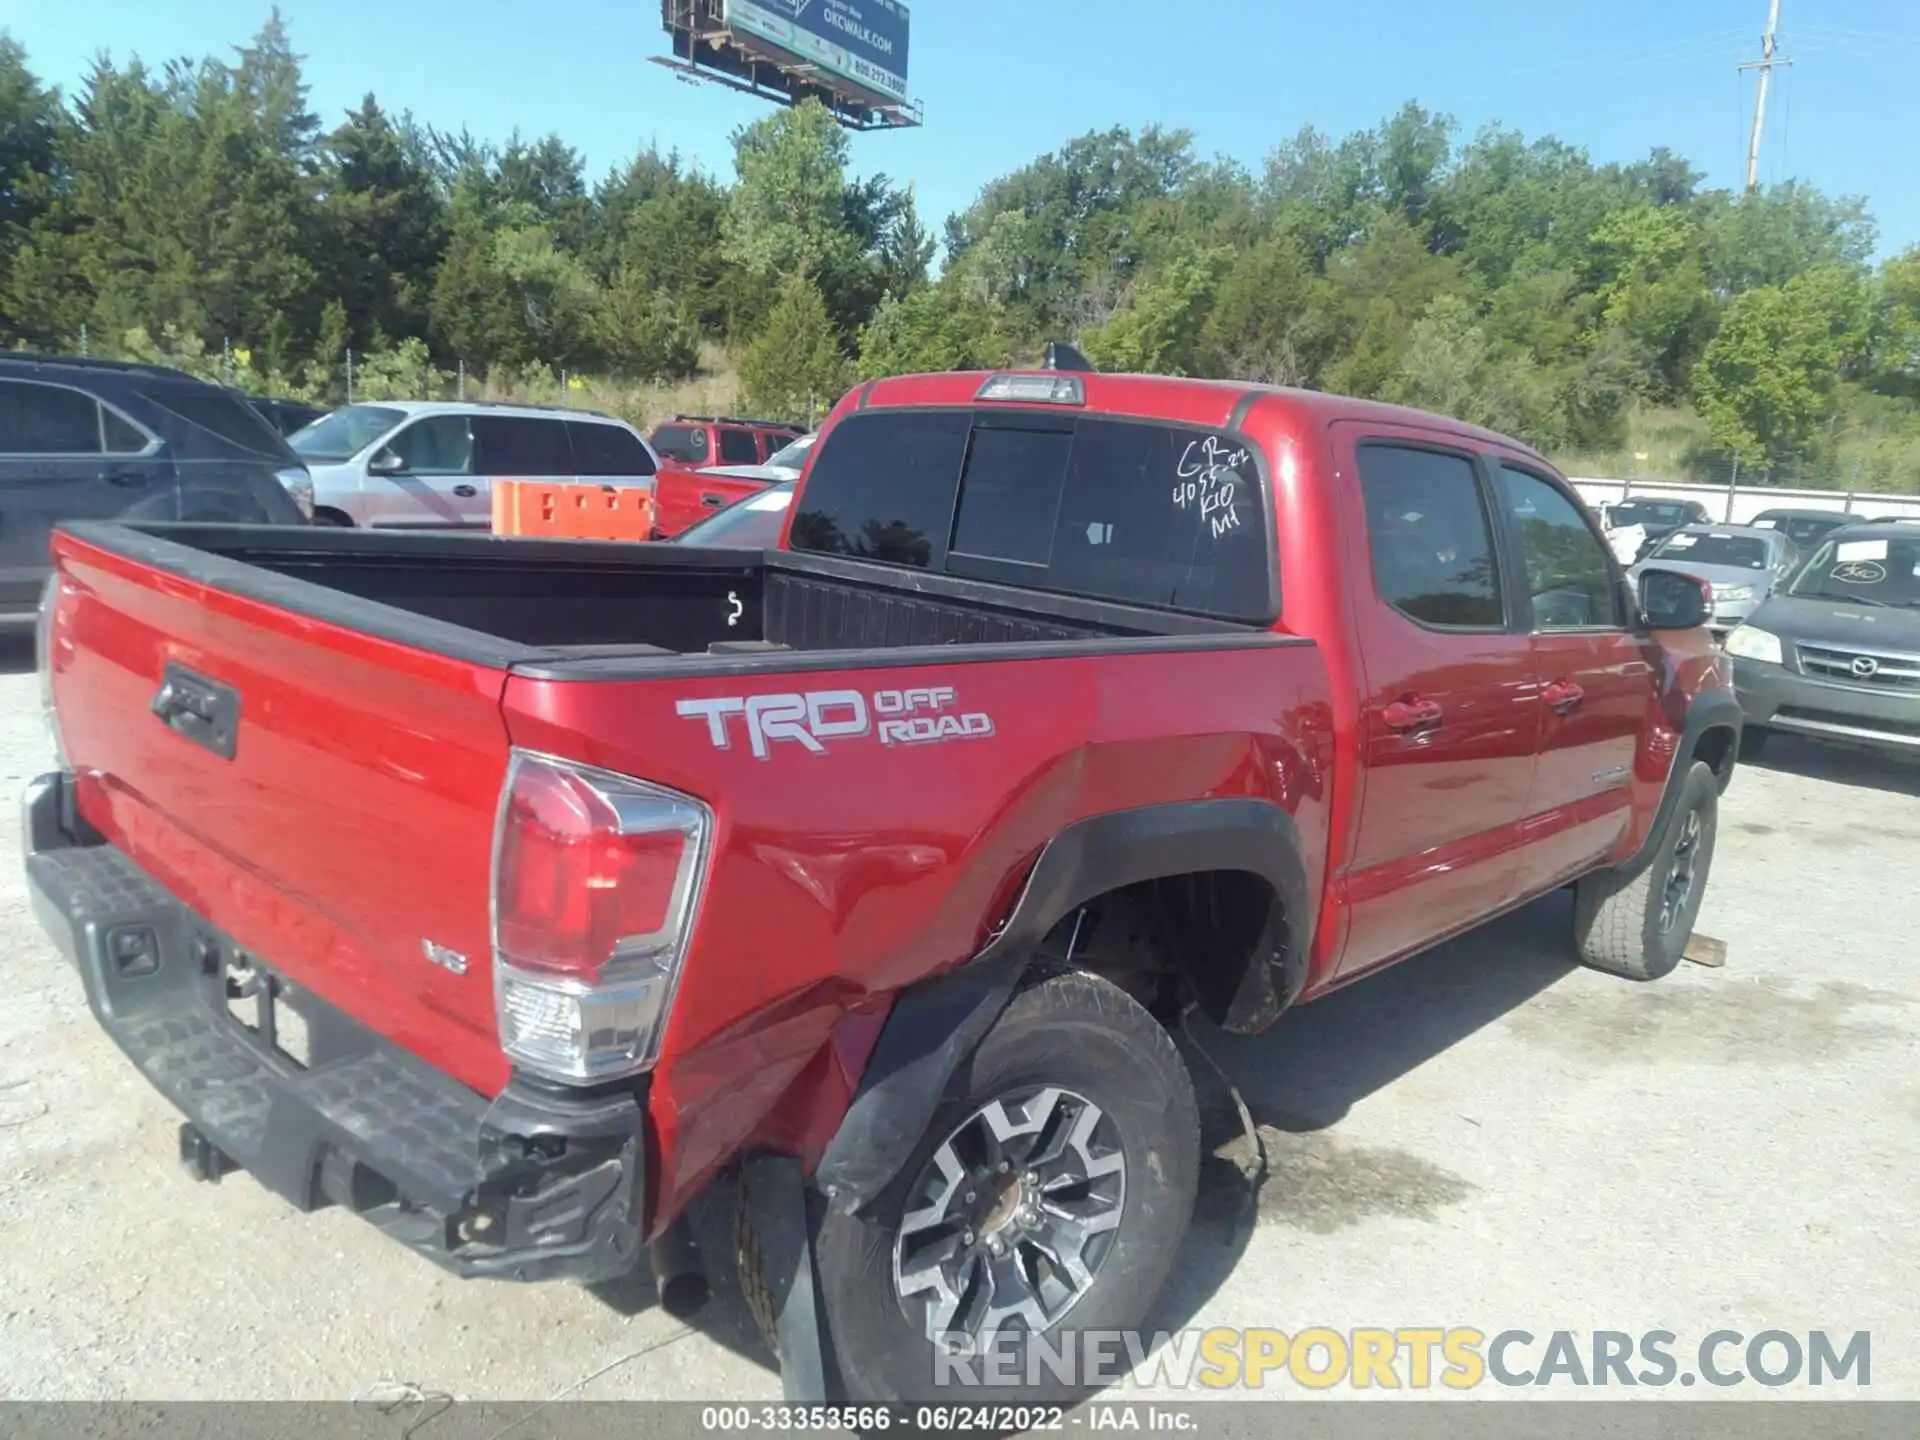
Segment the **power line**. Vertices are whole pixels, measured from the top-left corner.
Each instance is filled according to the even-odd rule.
[[[1770,0],[1767,27],[1762,37],[1762,55],[1759,60],[1744,63],[1738,68],[1758,70],[1758,81],[1753,124],[1749,140],[1746,182],[1746,190],[1752,193],[1758,186],[1759,159],[1764,133],[1766,112],[1773,71],[1779,67],[1792,65],[1792,60],[1777,55],[1777,36],[1781,0]]]
[[[1709,58],[1715,54],[1732,51],[1749,33],[1738,28],[1673,39],[1650,46],[1642,46],[1608,54],[1578,55],[1544,64],[1518,67],[1508,72],[1509,77],[1519,77],[1578,67],[1584,69],[1592,66],[1625,67]]]

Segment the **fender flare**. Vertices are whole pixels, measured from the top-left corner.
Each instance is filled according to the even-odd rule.
[[[1722,784],[1723,792],[1737,765],[1738,746],[1745,718],[1734,692],[1727,688],[1701,691],[1691,701],[1674,753],[1674,758],[1652,824],[1638,849],[1620,868],[1633,874],[1649,863],[1672,816],[1703,737],[1712,729],[1730,729],[1734,737],[1734,748]]]
[[[1118,811],[1074,823],[1049,842],[1032,868],[1007,923],[972,960],[900,992],[887,1017],[850,1106],[815,1169],[815,1184],[836,1210],[851,1214],[872,1202],[895,1177],[921,1142],[949,1083],[987,1034],[1017,989],[1041,940],[1067,915],[1101,894],[1144,881],[1207,870],[1246,871],[1267,880],[1277,897],[1276,918],[1269,921],[1268,964],[1251,964],[1230,1008],[1263,1025],[1291,1003],[1303,989],[1315,917],[1298,829],[1291,815],[1270,802],[1242,798],[1182,802]]]

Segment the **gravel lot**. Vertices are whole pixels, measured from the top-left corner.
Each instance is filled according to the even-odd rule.
[[[1476,936],[1292,1015],[1270,1036],[1209,1044],[1241,1085],[1263,1129],[1272,1175],[1250,1217],[1235,1156],[1240,1126],[1216,1085],[1209,1093],[1210,1162],[1187,1252],[1152,1324],[1413,1326],[1678,1332],[1681,1355],[1713,1329],[1872,1331],[1872,1396],[1920,1398],[1920,1224],[1920,960],[1920,768],[1778,740],[1765,768],[1744,768],[1727,801],[1702,929],[1729,942],[1730,964],[1639,987],[1574,968],[1563,898],[1543,901]],[[470,1398],[777,1397],[779,1382],[723,1272],[716,1301],[688,1332],[657,1309],[646,1281],[602,1293],[452,1280],[338,1210],[302,1217],[240,1175],[214,1187],[191,1184],[173,1158],[176,1117],[94,1026],[78,985],[29,915],[12,825],[0,829],[0,1398],[357,1398],[385,1381]],[[48,763],[28,649],[0,651],[0,780],[11,793]],[[703,1218],[714,1254],[724,1227],[718,1208]]]

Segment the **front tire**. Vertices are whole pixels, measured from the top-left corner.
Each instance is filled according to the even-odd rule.
[[[1029,1338],[1061,1330],[1125,1330],[1137,1327],[1162,1287],[1190,1219],[1199,1167],[1199,1118],[1190,1077],[1165,1028],[1117,987],[1088,973],[1054,974],[1016,995],[946,1094],[924,1139],[892,1185],[863,1215],[826,1214],[815,1243],[822,1304],[849,1401],[871,1403],[934,1398],[943,1374],[956,1394],[1062,1401],[1085,1391],[1024,1360]],[[936,1333],[1007,1348],[1017,1384],[961,1384],[935,1360]],[[984,1378],[991,1367],[977,1361],[957,1373]]]
[[[1608,870],[1584,877],[1576,886],[1575,929],[1580,959],[1592,968],[1643,982],[1661,978],[1678,966],[1693,929],[1710,872],[1717,821],[1719,780],[1710,766],[1695,761],[1688,770],[1679,799],[1650,860],[1638,872]]]

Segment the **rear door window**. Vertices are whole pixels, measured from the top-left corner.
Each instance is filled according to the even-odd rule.
[[[572,443],[576,475],[597,477],[646,477],[655,474],[655,464],[639,437],[622,425],[568,420],[566,427]]]
[[[563,421],[508,416],[475,416],[471,422],[476,454],[476,473],[488,476],[565,477],[574,473],[572,455]]]
[[[1358,467],[1366,513],[1376,590],[1382,600],[1416,623],[1436,628],[1499,630],[1505,619],[1489,519],[1473,462],[1467,456],[1411,446],[1370,441],[1357,447]]]
[[[1218,432],[1100,417],[938,411],[857,415],[842,421],[815,461],[789,539],[794,547],[923,566],[1055,592],[1265,623],[1276,614],[1264,489],[1255,458],[1242,441]]]
[[[751,465],[759,462],[760,453],[754,432],[745,429],[726,427],[719,431],[720,460],[723,465]]]
[[[0,380],[0,455],[96,455],[102,452],[101,409],[92,396],[67,387]]]

